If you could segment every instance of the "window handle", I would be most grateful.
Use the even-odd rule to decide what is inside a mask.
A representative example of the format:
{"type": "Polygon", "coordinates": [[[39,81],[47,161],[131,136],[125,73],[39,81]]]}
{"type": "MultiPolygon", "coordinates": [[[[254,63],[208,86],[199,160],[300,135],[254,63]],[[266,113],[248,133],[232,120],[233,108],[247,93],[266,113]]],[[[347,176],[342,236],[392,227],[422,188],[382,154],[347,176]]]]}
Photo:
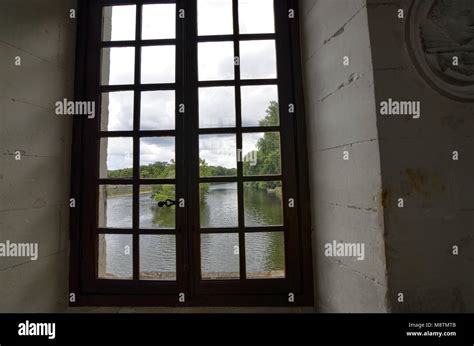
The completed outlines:
{"type": "Polygon", "coordinates": [[[176,201],[170,200],[171,199],[167,199],[164,201],[158,201],[158,207],[170,207],[176,204],[176,201]]]}

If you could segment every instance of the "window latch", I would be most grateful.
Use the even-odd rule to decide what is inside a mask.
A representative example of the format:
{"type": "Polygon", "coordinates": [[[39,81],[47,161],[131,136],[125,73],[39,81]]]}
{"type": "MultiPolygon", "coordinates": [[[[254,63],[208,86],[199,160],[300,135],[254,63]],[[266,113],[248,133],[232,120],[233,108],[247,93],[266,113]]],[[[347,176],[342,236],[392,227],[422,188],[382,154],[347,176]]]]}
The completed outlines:
{"type": "Polygon", "coordinates": [[[164,201],[158,201],[158,207],[170,207],[176,204],[176,201],[170,200],[171,199],[167,199],[164,201]]]}

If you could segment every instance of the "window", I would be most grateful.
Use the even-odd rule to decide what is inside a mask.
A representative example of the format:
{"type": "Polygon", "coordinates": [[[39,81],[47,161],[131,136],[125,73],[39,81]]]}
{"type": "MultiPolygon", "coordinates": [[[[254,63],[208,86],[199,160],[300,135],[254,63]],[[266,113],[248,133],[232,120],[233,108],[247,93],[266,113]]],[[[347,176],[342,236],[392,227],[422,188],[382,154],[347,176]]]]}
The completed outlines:
{"type": "Polygon", "coordinates": [[[79,200],[71,215],[71,291],[77,298],[71,305],[274,305],[287,306],[312,304],[312,290],[309,211],[303,107],[299,63],[297,20],[288,14],[297,6],[292,0],[250,0],[144,1],[103,0],[83,2],[79,20],[78,63],[76,77],[76,99],[96,102],[99,116],[93,119],[77,119],[75,123],[72,197],[79,200]]]}

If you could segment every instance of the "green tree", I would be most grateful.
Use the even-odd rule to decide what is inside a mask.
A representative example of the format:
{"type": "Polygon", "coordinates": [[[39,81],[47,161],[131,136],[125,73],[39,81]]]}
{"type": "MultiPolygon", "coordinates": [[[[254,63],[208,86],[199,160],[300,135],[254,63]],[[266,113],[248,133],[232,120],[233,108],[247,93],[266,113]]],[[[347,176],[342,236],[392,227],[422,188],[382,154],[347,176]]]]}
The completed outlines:
{"type": "Polygon", "coordinates": [[[166,201],[167,199],[174,200],[175,200],[175,185],[173,184],[163,184],[161,185],[153,185],[152,188],[152,193],[151,198],[152,198],[156,201],[166,201]]]}
{"type": "MultiPolygon", "coordinates": [[[[281,161],[280,134],[277,132],[265,132],[262,138],[259,139],[256,145],[257,150],[248,154],[244,157],[243,168],[245,175],[277,175],[281,173],[281,161]],[[252,162],[252,158],[255,158],[256,154],[256,163],[252,162]]],[[[273,126],[279,124],[279,116],[278,103],[275,101],[271,101],[266,111],[266,115],[259,123],[260,127],[269,126],[273,126]]],[[[249,185],[255,189],[275,189],[277,186],[276,182],[269,181],[271,182],[254,182],[249,185]]]]}

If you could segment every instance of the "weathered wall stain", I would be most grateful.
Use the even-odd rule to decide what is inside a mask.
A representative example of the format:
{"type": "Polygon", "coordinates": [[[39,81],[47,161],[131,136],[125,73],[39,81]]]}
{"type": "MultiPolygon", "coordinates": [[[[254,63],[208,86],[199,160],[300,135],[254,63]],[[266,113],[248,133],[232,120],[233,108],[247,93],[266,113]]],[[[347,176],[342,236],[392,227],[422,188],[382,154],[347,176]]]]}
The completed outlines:
{"type": "Polygon", "coordinates": [[[444,180],[440,174],[435,172],[430,172],[424,169],[418,168],[406,168],[402,173],[401,182],[402,192],[408,196],[412,196],[414,194],[418,194],[427,200],[431,200],[434,195],[440,192],[444,192],[446,190],[446,186],[444,180]]]}

